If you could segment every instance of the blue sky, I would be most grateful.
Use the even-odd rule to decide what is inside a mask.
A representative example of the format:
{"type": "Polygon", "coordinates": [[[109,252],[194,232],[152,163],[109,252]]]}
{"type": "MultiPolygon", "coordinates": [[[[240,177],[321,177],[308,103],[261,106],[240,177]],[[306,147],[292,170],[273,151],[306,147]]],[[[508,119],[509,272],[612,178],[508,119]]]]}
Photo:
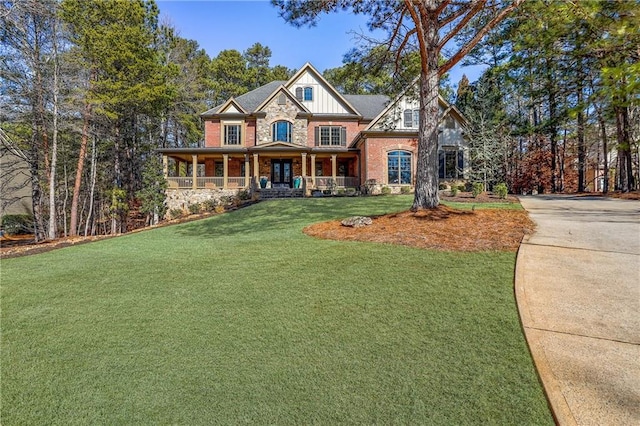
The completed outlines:
{"type": "MultiPolygon", "coordinates": [[[[322,15],[316,27],[295,28],[279,17],[277,9],[267,0],[247,1],[243,0],[229,1],[212,0],[204,1],[156,0],[161,14],[161,19],[165,19],[177,29],[181,37],[197,41],[210,57],[215,57],[224,49],[234,49],[242,52],[257,42],[269,47],[272,52],[270,66],[283,65],[293,69],[297,69],[309,61],[322,73],[327,68],[341,67],[344,54],[357,45],[357,37],[354,33],[367,32],[365,16],[350,14],[345,12],[322,15]]],[[[472,81],[475,73],[468,68],[458,69],[451,73],[451,83],[456,85],[464,71],[472,81]]]]}

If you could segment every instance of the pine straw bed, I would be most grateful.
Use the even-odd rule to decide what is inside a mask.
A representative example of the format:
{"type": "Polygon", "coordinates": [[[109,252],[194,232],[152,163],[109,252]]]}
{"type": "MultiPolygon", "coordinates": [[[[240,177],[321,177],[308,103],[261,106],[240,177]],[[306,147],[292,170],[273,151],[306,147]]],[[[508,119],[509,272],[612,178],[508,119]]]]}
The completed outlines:
{"type": "Polygon", "coordinates": [[[323,222],[305,227],[303,231],[308,235],[318,238],[336,240],[363,241],[404,245],[427,249],[433,249],[447,251],[517,251],[523,237],[533,231],[534,225],[524,210],[493,209],[467,210],[460,210],[441,205],[437,209],[415,212],[407,211],[374,217],[372,225],[358,228],[342,226],[340,221],[323,222]]]}

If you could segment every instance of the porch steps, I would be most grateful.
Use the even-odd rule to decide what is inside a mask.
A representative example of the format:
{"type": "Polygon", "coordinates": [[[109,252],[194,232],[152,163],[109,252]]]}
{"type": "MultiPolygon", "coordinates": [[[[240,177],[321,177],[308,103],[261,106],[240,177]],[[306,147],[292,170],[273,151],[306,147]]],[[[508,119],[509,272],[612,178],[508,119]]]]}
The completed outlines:
{"type": "Polygon", "coordinates": [[[265,188],[260,190],[259,195],[261,199],[286,198],[304,198],[304,190],[300,188],[301,189],[279,188],[265,188]]]}

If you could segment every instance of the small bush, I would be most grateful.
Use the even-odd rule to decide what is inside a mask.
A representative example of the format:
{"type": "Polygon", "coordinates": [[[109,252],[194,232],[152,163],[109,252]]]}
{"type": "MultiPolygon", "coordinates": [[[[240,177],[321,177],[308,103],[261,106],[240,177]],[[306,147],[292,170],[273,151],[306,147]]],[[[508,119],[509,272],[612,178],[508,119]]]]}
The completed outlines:
{"type": "Polygon", "coordinates": [[[383,186],[381,190],[381,194],[384,195],[390,195],[392,191],[391,192],[391,188],[387,186],[383,186]]]}
{"type": "Polygon", "coordinates": [[[444,183],[440,183],[439,186],[439,190],[446,190],[448,186],[446,186],[448,185],[444,183]]]}
{"type": "Polygon", "coordinates": [[[346,188],[346,194],[350,196],[351,196],[355,195],[356,191],[356,189],[354,188],[346,188]]]}
{"type": "Polygon", "coordinates": [[[411,187],[407,186],[402,186],[401,189],[401,194],[407,194],[411,193],[411,187]]]}
{"type": "Polygon", "coordinates": [[[223,205],[217,204],[214,209],[215,213],[220,214],[225,212],[225,208],[223,205]]]}
{"type": "Polygon", "coordinates": [[[345,189],[341,188],[337,190],[337,195],[340,196],[344,196],[346,193],[345,189]]]}
{"type": "Polygon", "coordinates": [[[202,210],[206,212],[213,212],[218,204],[217,200],[212,199],[208,199],[201,203],[202,210]]]}
{"type": "Polygon", "coordinates": [[[474,182],[472,188],[472,194],[474,198],[478,197],[484,190],[484,185],[480,182],[474,182]]]}
{"type": "Polygon", "coordinates": [[[466,189],[466,185],[464,184],[459,184],[458,186],[458,190],[462,192],[464,192],[466,189]]]}
{"type": "Polygon", "coordinates": [[[8,234],[12,235],[25,234],[33,234],[33,216],[26,214],[15,214],[13,215],[6,215],[2,217],[1,224],[2,229],[8,234]]]}
{"type": "Polygon", "coordinates": [[[245,190],[240,190],[237,195],[238,198],[243,201],[249,200],[251,199],[251,195],[249,191],[245,190]]]}
{"type": "Polygon", "coordinates": [[[182,209],[174,208],[176,209],[172,209],[169,211],[169,215],[170,219],[177,219],[182,217],[184,212],[183,211],[182,209]]]}
{"type": "Polygon", "coordinates": [[[452,186],[450,192],[450,196],[454,197],[457,196],[458,192],[458,187],[454,186],[452,186]]]}
{"type": "Polygon", "coordinates": [[[189,204],[188,209],[190,214],[197,214],[201,212],[202,210],[202,205],[199,203],[189,204]]]}
{"type": "Polygon", "coordinates": [[[508,189],[505,183],[499,183],[494,186],[494,192],[500,199],[504,199],[506,198],[508,193],[508,189]]]}

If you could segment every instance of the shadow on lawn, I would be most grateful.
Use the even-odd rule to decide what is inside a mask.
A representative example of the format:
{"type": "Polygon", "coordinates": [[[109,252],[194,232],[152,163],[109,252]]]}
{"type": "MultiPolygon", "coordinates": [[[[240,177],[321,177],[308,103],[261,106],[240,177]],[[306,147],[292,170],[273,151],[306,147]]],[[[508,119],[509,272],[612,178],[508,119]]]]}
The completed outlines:
{"type": "Polygon", "coordinates": [[[248,235],[257,232],[270,232],[299,230],[312,223],[338,219],[356,215],[372,216],[410,208],[408,203],[399,197],[364,197],[360,198],[310,199],[277,200],[261,202],[245,208],[229,213],[177,226],[174,229],[176,233],[185,236],[208,237],[215,238],[223,236],[248,235]]]}

